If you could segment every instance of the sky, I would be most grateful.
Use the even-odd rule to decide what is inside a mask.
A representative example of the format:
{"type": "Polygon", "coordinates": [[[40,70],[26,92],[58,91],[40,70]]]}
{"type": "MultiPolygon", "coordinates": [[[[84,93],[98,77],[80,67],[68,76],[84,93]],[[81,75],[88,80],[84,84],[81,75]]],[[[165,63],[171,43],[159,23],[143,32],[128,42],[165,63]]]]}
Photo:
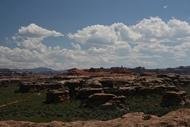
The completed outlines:
{"type": "Polygon", "coordinates": [[[104,0],[0,0],[0,68],[5,68],[16,69],[46,67],[56,70],[61,70],[73,68],[78,68],[83,69],[93,67],[106,67],[104,68],[120,66],[129,67],[131,68],[140,66],[147,68],[162,68],[182,66],[190,66],[190,60],[190,1],[188,0],[104,0]]]}

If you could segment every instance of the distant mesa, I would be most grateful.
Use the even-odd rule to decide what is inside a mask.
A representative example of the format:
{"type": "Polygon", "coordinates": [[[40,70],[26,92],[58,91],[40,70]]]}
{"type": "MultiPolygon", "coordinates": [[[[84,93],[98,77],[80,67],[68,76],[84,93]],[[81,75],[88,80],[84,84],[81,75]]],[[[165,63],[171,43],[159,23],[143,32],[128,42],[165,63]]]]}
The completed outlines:
{"type": "Polygon", "coordinates": [[[9,78],[14,77],[37,77],[37,76],[41,77],[45,77],[59,75],[65,76],[63,75],[78,76],[95,76],[93,77],[100,76],[111,76],[118,75],[116,76],[129,75],[137,75],[152,76],[156,74],[162,73],[166,73],[185,74],[190,74],[190,66],[181,66],[174,68],[165,68],[147,69],[143,67],[129,68],[125,67],[121,66],[123,67],[117,67],[105,68],[101,67],[99,68],[95,68],[91,67],[90,69],[80,69],[76,68],[61,70],[54,70],[50,68],[42,67],[30,69],[16,69],[0,68],[0,78],[5,77],[9,78]]]}
{"type": "Polygon", "coordinates": [[[84,75],[88,75],[88,72],[75,68],[73,68],[69,70],[65,73],[62,74],[71,75],[77,75],[75,76],[84,75]]]}

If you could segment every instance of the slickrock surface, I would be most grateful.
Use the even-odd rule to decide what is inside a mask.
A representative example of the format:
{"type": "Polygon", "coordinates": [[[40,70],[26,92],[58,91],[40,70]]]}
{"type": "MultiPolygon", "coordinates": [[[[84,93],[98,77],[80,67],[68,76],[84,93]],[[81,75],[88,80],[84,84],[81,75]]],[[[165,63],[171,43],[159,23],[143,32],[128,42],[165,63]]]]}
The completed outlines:
{"type": "Polygon", "coordinates": [[[154,116],[155,115],[150,115],[150,116],[141,112],[130,113],[126,114],[120,118],[112,120],[106,121],[100,121],[94,120],[88,121],[84,121],[64,122],[54,121],[47,123],[36,123],[24,121],[16,121],[12,120],[6,121],[0,121],[0,127],[45,127],[189,127],[190,125],[190,109],[184,109],[186,108],[182,109],[179,109],[175,111],[169,113],[164,116],[160,117],[154,116]],[[147,117],[151,119],[145,120],[147,117]]]}

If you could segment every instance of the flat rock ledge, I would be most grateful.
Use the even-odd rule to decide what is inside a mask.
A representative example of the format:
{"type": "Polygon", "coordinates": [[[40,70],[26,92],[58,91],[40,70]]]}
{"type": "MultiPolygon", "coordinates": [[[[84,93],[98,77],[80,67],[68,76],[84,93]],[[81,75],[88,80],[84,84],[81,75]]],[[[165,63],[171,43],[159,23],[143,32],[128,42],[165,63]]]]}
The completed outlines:
{"type": "Polygon", "coordinates": [[[189,127],[190,125],[190,109],[184,108],[183,109],[179,109],[175,111],[173,111],[161,117],[159,117],[152,115],[145,114],[141,112],[129,113],[126,114],[119,118],[113,120],[103,121],[93,120],[87,121],[83,121],[65,122],[54,121],[47,123],[37,123],[25,121],[16,121],[12,120],[4,121],[0,121],[0,127],[108,127],[106,126],[113,127],[189,127]]]}

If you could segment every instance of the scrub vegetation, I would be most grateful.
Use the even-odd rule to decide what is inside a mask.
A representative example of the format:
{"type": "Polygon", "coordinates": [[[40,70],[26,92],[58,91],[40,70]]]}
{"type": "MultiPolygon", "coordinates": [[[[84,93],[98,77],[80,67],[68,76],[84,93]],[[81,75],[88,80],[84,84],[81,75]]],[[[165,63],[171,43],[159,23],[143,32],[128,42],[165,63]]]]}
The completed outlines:
{"type": "MultiPolygon", "coordinates": [[[[57,103],[59,104],[46,104],[45,101],[46,95],[46,91],[43,91],[39,93],[15,93],[15,90],[19,89],[18,88],[18,87],[0,87],[0,120],[15,120],[24,121],[43,122],[47,122],[55,120],[60,121],[65,121],[86,120],[90,120],[94,119],[101,120],[107,120],[117,118],[129,112],[142,112],[155,115],[160,116],[164,115],[169,112],[183,107],[190,108],[189,104],[183,105],[185,106],[165,107],[161,107],[160,104],[161,100],[161,96],[157,95],[145,96],[140,96],[138,95],[126,98],[126,102],[128,106],[128,109],[120,111],[121,110],[103,110],[99,108],[89,109],[91,108],[84,108],[80,106],[80,101],[76,100],[72,100],[69,102],[63,104],[57,103]]],[[[188,87],[186,87],[182,89],[186,91],[189,96],[189,92],[190,91],[188,87]]]]}

